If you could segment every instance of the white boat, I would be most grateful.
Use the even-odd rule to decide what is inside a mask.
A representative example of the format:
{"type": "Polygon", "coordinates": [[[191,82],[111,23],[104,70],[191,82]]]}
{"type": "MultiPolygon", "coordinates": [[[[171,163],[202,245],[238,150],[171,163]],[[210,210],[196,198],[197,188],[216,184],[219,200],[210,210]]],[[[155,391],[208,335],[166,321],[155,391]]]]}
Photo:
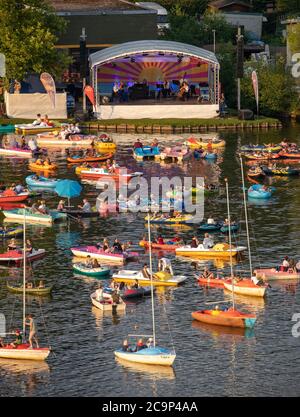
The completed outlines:
{"type": "Polygon", "coordinates": [[[32,158],[32,151],[18,148],[0,148],[0,155],[17,156],[23,158],[32,158]]]}
{"type": "MultiPolygon", "coordinates": [[[[147,285],[151,284],[151,279],[144,277],[141,271],[127,270],[121,270],[111,276],[116,282],[133,283],[137,280],[139,283],[139,285],[147,285]]],[[[183,275],[175,276],[168,274],[156,273],[158,274],[153,274],[153,278],[152,283],[155,286],[177,286],[181,284],[186,281],[187,277],[183,275]]]]}
{"type": "MultiPolygon", "coordinates": [[[[267,287],[265,286],[251,285],[250,280],[246,280],[247,282],[249,281],[249,284],[245,285],[239,285],[239,283],[234,283],[234,293],[236,294],[248,296],[260,297],[264,297],[267,287]]],[[[223,284],[225,289],[232,291],[232,283],[228,282],[224,282],[223,284]]]]}
{"type": "Polygon", "coordinates": [[[74,135],[70,136],[70,139],[63,139],[59,137],[61,136],[55,136],[54,133],[52,137],[51,135],[38,134],[37,137],[37,142],[38,146],[49,147],[47,146],[62,147],[90,147],[94,139],[92,137],[86,138],[85,138],[80,135],[74,135]]]}
{"type": "Polygon", "coordinates": [[[90,297],[91,297],[92,304],[99,309],[105,311],[112,311],[115,309],[117,312],[122,311],[122,312],[126,310],[126,304],[122,299],[120,296],[119,301],[119,303],[117,304],[112,303],[114,302],[104,301],[106,300],[98,301],[96,297],[96,292],[95,292],[93,293],[92,293],[90,297]]]}
{"type": "Polygon", "coordinates": [[[218,258],[228,258],[236,256],[241,253],[248,249],[243,246],[236,246],[238,247],[231,246],[231,250],[229,245],[221,243],[214,245],[214,247],[209,249],[204,247],[202,243],[195,248],[190,246],[191,245],[186,245],[175,249],[176,255],[187,256],[198,256],[218,258]]]}
{"type": "MultiPolygon", "coordinates": [[[[152,341],[146,346],[138,347],[137,345],[136,349],[132,349],[130,345],[126,348],[122,347],[122,348],[116,350],[114,353],[117,358],[125,360],[129,362],[136,363],[151,365],[155,365],[172,366],[175,360],[176,356],[175,349],[171,350],[156,345],[156,332],[155,323],[154,300],[154,292],[152,264],[151,238],[150,225],[150,217],[148,214],[148,236],[149,250],[150,272],[151,298],[152,324],[153,333],[151,336],[152,341]]],[[[136,337],[142,335],[129,335],[136,337]]],[[[147,337],[144,334],[143,337],[147,337]]]]}
{"type": "MultiPolygon", "coordinates": [[[[10,345],[5,346],[0,348],[0,358],[12,359],[19,360],[29,360],[42,361],[46,360],[50,353],[50,347],[39,348],[35,347],[30,348],[30,345],[23,340],[23,343],[14,347],[10,345]]],[[[23,303],[23,339],[25,336],[25,329],[26,307],[26,253],[25,249],[26,245],[26,213],[25,210],[23,215],[24,221],[23,246],[23,303]]]]}

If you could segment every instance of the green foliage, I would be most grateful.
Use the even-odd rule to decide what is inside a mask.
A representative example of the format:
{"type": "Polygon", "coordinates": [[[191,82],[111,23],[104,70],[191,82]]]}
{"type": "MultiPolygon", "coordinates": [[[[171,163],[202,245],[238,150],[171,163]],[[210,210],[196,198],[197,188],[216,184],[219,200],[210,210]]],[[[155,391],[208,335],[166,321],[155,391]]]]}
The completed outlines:
{"type": "Polygon", "coordinates": [[[195,18],[182,14],[170,15],[170,30],[166,31],[165,36],[166,39],[188,43],[198,46],[202,46],[206,44],[211,44],[213,40],[213,29],[216,30],[216,42],[219,43],[232,41],[235,33],[235,29],[233,26],[226,22],[222,14],[205,14],[199,23],[195,18]]]}
{"type": "Polygon", "coordinates": [[[295,82],[290,73],[285,71],[285,64],[282,59],[273,65],[267,65],[264,63],[250,62],[246,63],[246,75],[241,84],[242,106],[244,108],[250,108],[255,111],[256,109],[256,104],[252,84],[251,76],[252,70],[256,70],[258,74],[260,111],[262,114],[267,115],[289,114],[299,106],[299,97],[295,90],[295,82]]]}
{"type": "Polygon", "coordinates": [[[230,43],[218,45],[217,57],[219,61],[220,65],[220,80],[225,97],[226,104],[230,107],[235,107],[237,98],[237,89],[235,77],[236,69],[236,48],[230,43]]]}
{"type": "Polygon", "coordinates": [[[58,74],[69,65],[70,60],[65,53],[58,52],[55,45],[59,35],[65,30],[66,24],[65,20],[57,16],[49,5],[47,1],[43,0],[0,0],[0,52],[4,53],[6,57],[6,70],[8,79],[15,79],[22,80],[27,73],[34,72],[39,73],[43,71],[47,71],[54,75],[58,74]]]}
{"type": "Polygon", "coordinates": [[[277,0],[276,3],[276,7],[278,11],[285,13],[289,13],[293,15],[298,13],[299,11],[300,13],[300,0],[277,0]]]}
{"type": "Polygon", "coordinates": [[[292,53],[295,53],[300,52],[300,23],[296,24],[294,24],[289,26],[288,29],[288,41],[289,47],[292,53]]]}

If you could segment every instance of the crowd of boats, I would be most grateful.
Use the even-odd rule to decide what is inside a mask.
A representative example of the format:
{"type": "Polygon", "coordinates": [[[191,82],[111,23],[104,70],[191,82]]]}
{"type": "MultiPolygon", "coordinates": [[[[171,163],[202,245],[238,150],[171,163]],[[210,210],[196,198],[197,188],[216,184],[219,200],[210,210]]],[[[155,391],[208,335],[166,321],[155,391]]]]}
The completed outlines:
{"type": "MultiPolygon", "coordinates": [[[[161,347],[157,344],[155,325],[155,311],[154,292],[156,287],[179,286],[190,277],[176,274],[168,256],[159,257],[157,268],[153,267],[152,253],[156,251],[192,259],[227,259],[230,264],[230,275],[221,278],[205,267],[196,280],[201,285],[225,289],[231,293],[231,307],[217,305],[191,312],[193,319],[204,323],[243,328],[252,328],[256,321],[256,315],[238,310],[235,300],[235,294],[253,297],[264,297],[269,289],[268,280],[285,279],[298,279],[300,275],[300,264],[285,258],[278,268],[253,269],[248,224],[246,190],[249,198],[270,198],[275,189],[257,182],[246,189],[242,155],[246,160],[270,160],[277,155],[281,158],[300,155],[298,148],[284,141],[279,145],[269,144],[264,146],[248,145],[239,149],[247,236],[247,247],[232,243],[233,238],[240,227],[240,223],[231,219],[229,188],[227,178],[224,183],[226,194],[227,212],[221,221],[210,215],[206,221],[196,222],[194,216],[176,208],[174,204],[188,195],[193,198],[199,191],[207,191],[212,198],[219,189],[212,185],[201,186],[196,184],[189,190],[179,190],[171,189],[165,197],[174,201],[169,214],[150,213],[144,217],[147,233],[139,242],[121,242],[116,238],[111,245],[107,238],[96,244],[70,247],[73,257],[72,268],[74,273],[102,280],[90,296],[90,303],[103,311],[126,311],[126,299],[151,296],[153,330],[147,342],[140,335],[135,348],[125,339],[121,348],[115,350],[115,356],[133,362],[171,366],[176,358],[175,350],[161,347]],[[189,242],[175,234],[168,238],[160,234],[154,239],[151,231],[154,224],[168,227],[180,224],[189,226],[195,233],[189,242]],[[233,269],[233,258],[239,259],[247,250],[249,259],[249,276],[238,276],[233,269]],[[127,263],[140,258],[141,247],[148,255],[148,261],[135,270],[124,268],[127,263]],[[213,236],[213,232],[222,232],[225,238],[213,236]],[[203,239],[197,238],[197,231],[205,233],[203,239]]],[[[25,178],[26,184],[3,185],[0,192],[0,206],[7,222],[22,223],[23,227],[0,226],[0,238],[10,238],[6,251],[0,254],[0,263],[23,268],[23,281],[16,284],[6,283],[9,291],[44,295],[52,292],[52,285],[42,281],[36,282],[28,273],[28,264],[47,255],[44,249],[34,248],[31,242],[26,239],[26,224],[37,223],[51,226],[55,220],[64,220],[71,216],[93,217],[104,211],[113,211],[111,207],[103,206],[104,201],[94,208],[86,197],[76,209],[60,199],[56,208],[48,208],[44,199],[29,205],[26,200],[39,198],[39,190],[51,190],[61,197],[69,199],[81,195],[82,187],[78,182],[57,177],[58,165],[47,156],[47,147],[60,146],[70,148],[65,161],[74,168],[82,183],[86,180],[96,181],[112,178],[119,186],[120,178],[128,182],[130,178],[143,176],[143,172],[122,173],[123,168],[115,160],[116,144],[105,134],[94,136],[81,134],[78,126],[50,126],[39,120],[39,115],[36,121],[29,125],[16,126],[16,132],[23,134],[38,134],[28,138],[22,137],[20,142],[14,137],[15,145],[11,147],[6,139],[0,152],[7,157],[23,157],[26,151],[31,159],[27,167],[32,173],[25,178]],[[23,246],[18,245],[15,239],[23,234],[23,246]],[[16,204],[15,208],[5,208],[5,204],[16,204]]],[[[163,147],[155,139],[151,145],[145,145],[139,139],[133,144],[132,155],[136,160],[147,159],[184,162],[188,158],[217,161],[219,153],[226,144],[223,140],[213,138],[206,140],[189,137],[181,146],[163,147]]],[[[28,344],[22,337],[17,343],[0,345],[0,358],[45,360],[50,353],[50,347],[42,348],[33,346],[32,320],[31,316],[31,336],[28,344]]],[[[260,177],[254,173],[259,169],[267,175],[266,167],[257,165],[247,171],[249,181],[260,177]]],[[[129,201],[119,196],[116,206],[127,205],[129,201]]],[[[149,205],[151,198],[143,204],[149,205]]],[[[23,314],[26,322],[24,303],[23,314]]],[[[142,201],[133,201],[136,205],[142,201]]]]}

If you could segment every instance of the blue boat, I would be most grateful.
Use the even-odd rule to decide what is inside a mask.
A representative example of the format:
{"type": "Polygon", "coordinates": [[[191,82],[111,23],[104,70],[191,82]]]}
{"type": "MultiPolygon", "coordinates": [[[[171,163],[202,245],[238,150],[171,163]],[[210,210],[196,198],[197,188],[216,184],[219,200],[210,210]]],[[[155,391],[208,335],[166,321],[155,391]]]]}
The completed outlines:
{"type": "Polygon", "coordinates": [[[123,349],[119,349],[115,351],[115,356],[121,359],[124,359],[128,361],[133,362],[151,365],[158,365],[171,366],[175,359],[176,355],[174,351],[162,347],[157,346],[153,347],[147,347],[143,349],[136,351],[124,351],[123,349]]]}
{"type": "Polygon", "coordinates": [[[205,223],[199,226],[199,230],[201,231],[210,232],[215,231],[219,231],[221,229],[222,225],[222,224],[218,222],[219,223],[211,224],[205,223]]]}
{"type": "Polygon", "coordinates": [[[134,156],[138,159],[150,158],[154,158],[160,156],[160,152],[161,154],[159,147],[144,146],[144,147],[139,148],[135,148],[133,152],[134,152],[134,156]]]}
{"type": "Polygon", "coordinates": [[[48,178],[42,176],[38,176],[38,180],[36,175],[30,175],[26,177],[26,183],[30,188],[47,189],[54,189],[60,180],[48,178]]]}
{"type": "Polygon", "coordinates": [[[275,189],[274,187],[268,187],[267,190],[263,189],[263,185],[259,184],[253,184],[248,190],[248,196],[249,198],[258,199],[269,199],[272,195],[275,189]]]}
{"type": "Polygon", "coordinates": [[[215,153],[206,153],[206,156],[205,154],[204,159],[211,160],[217,159],[217,154],[215,153]]]}

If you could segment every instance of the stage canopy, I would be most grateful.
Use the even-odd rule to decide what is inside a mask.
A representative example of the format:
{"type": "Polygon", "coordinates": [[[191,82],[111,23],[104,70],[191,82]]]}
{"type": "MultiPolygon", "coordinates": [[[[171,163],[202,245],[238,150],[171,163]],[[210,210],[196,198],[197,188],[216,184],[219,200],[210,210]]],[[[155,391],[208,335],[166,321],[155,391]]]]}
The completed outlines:
{"type": "Polygon", "coordinates": [[[214,53],[195,46],[177,42],[156,40],[146,40],[121,44],[96,52],[89,57],[93,87],[95,91],[97,112],[105,105],[122,106],[131,104],[145,106],[156,104],[155,99],[161,99],[159,105],[174,104],[197,104],[218,105],[219,101],[219,63],[214,53]],[[170,83],[171,94],[175,100],[180,90],[183,79],[188,83],[190,90],[186,103],[174,103],[169,96],[158,94],[161,85],[166,82],[170,83]],[[129,90],[129,94],[127,93],[125,102],[114,101],[112,91],[115,83],[123,83],[129,90]]]}

